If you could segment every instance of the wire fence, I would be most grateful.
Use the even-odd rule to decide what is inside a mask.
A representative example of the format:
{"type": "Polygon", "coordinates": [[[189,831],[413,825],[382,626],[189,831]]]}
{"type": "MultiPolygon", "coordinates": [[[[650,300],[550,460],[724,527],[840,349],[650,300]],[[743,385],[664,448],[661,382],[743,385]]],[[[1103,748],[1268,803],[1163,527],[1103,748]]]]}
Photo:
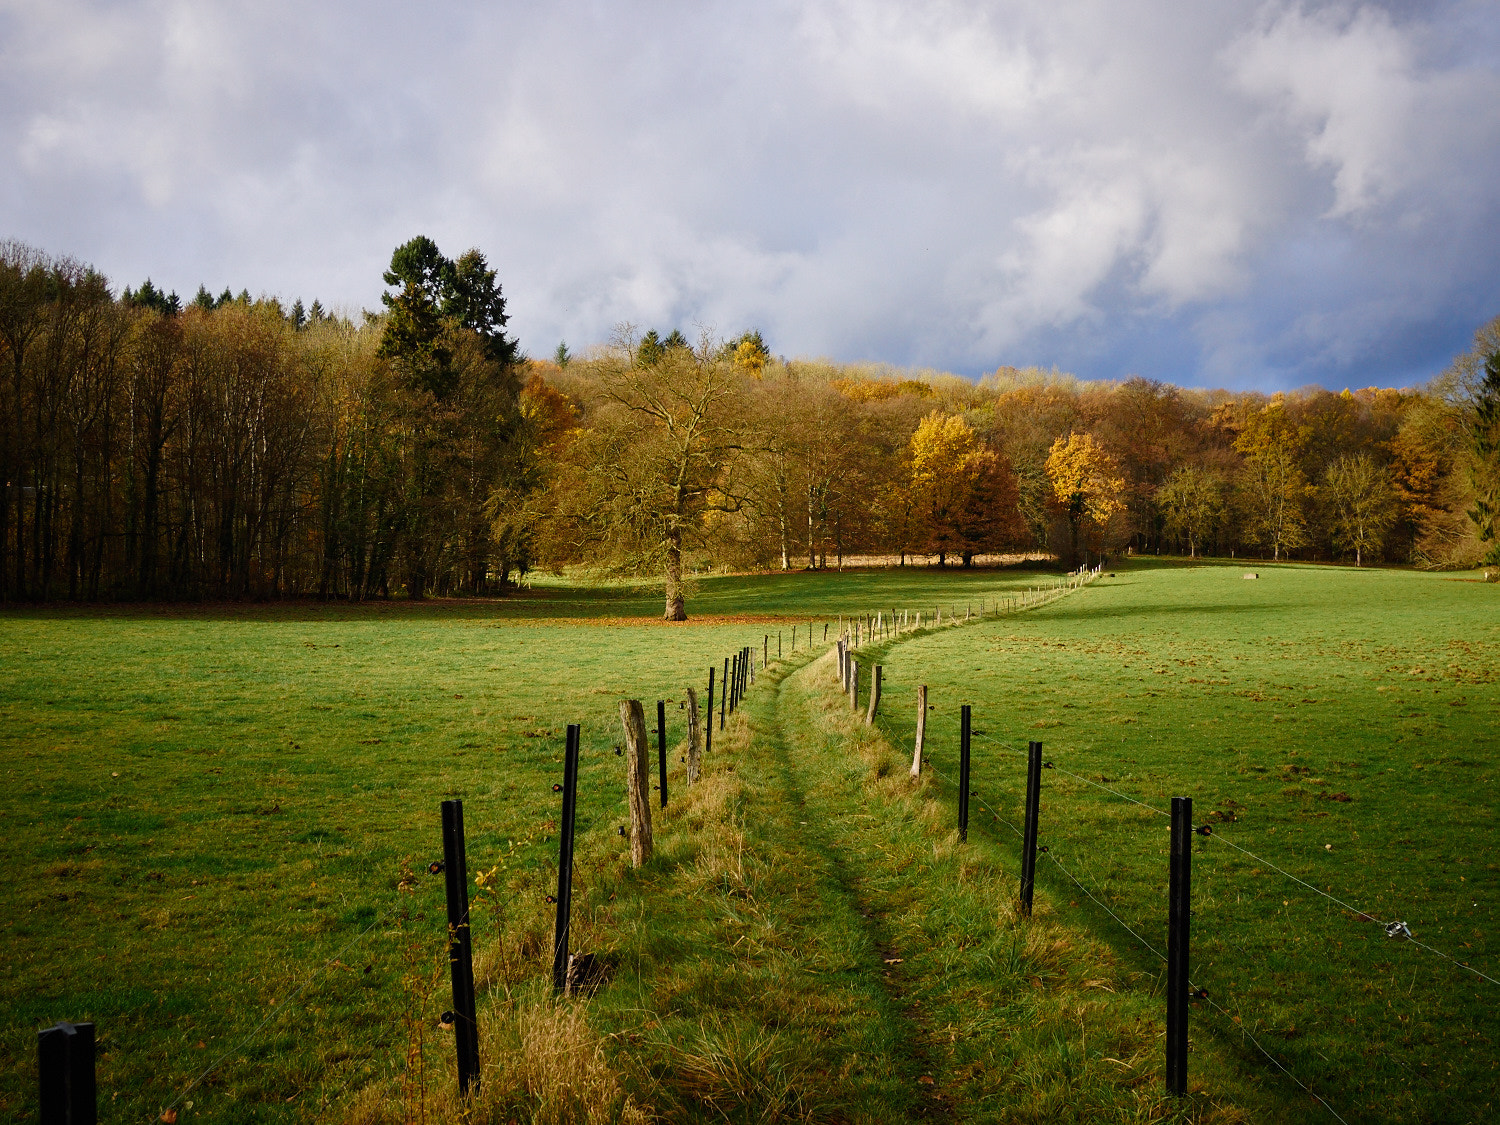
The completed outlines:
{"type": "MultiPolygon", "coordinates": [[[[1405,920],[1385,919],[1311,883],[1280,864],[1235,842],[1214,826],[1204,825],[1195,830],[1208,842],[1226,847],[1340,908],[1346,918],[1376,923],[1387,936],[1436,956],[1491,984],[1500,984],[1495,977],[1416,937],[1405,920]]],[[[1194,981],[1188,982],[1196,1000],[1203,1002],[1227,1023],[1225,1030],[1238,1036],[1275,1067],[1278,1072],[1340,1122],[1347,1122],[1334,1105],[1297,1075],[1250,1030],[1243,1016],[1234,1014],[1194,981]]],[[[1084,869],[1069,866],[1051,843],[1037,847],[1064,879],[1104,913],[1140,947],[1164,965],[1168,957],[1117,910],[1102,887],[1091,888],[1083,879],[1084,869]]],[[[1170,818],[1170,812],[1108,784],[1064,768],[1049,760],[1043,768],[1152,814],[1170,818]]],[[[1005,825],[1018,839],[1024,839],[1024,832],[980,793],[971,783],[969,799],[989,814],[993,823],[1005,825]]],[[[1024,759],[1028,752],[978,729],[969,733],[1008,756],[1024,759]]],[[[956,791],[959,782],[935,766],[925,754],[921,765],[956,791]]],[[[1248,958],[1255,955],[1221,932],[1214,937],[1234,946],[1248,958]]],[[[881,723],[885,734],[894,741],[895,733],[888,722],[881,723]]]]}
{"type": "MultiPolygon", "coordinates": [[[[1064,578],[1027,587],[1014,595],[982,599],[977,616],[969,602],[961,613],[952,603],[948,607],[934,606],[929,617],[923,618],[924,610],[872,614],[830,617],[826,623],[808,620],[803,651],[816,647],[814,624],[824,623],[824,646],[829,628],[838,627],[833,639],[865,640],[888,639],[977,620],[990,619],[1046,606],[1098,577],[1102,567],[1077,570],[1064,578]]],[[[184,1084],[154,1120],[173,1121],[188,1099],[209,1077],[259,1039],[307,991],[350,952],[402,909],[402,901],[392,904],[296,983],[283,999],[266,1012],[253,1027],[184,1084]]],[[[730,706],[737,705],[754,680],[753,663],[757,649],[752,645],[740,650],[751,663],[748,676],[731,687],[721,682],[718,705],[722,712],[731,689],[730,706]]],[[[617,819],[618,809],[602,810],[574,832],[583,835],[602,823],[617,819]]],[[[714,721],[713,679],[710,675],[710,693],[704,700],[703,724],[706,731],[714,721]]],[[[760,650],[768,659],[770,636],[765,636],[760,650]]],[[[1019,828],[990,810],[1019,835],[1019,828]]]]}

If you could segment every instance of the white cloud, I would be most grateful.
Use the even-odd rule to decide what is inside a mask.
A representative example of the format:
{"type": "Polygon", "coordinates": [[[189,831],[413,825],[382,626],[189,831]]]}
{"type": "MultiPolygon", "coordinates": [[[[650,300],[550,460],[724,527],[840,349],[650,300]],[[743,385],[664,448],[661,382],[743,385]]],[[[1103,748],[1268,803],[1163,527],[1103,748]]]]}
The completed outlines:
{"type": "Polygon", "coordinates": [[[613,324],[759,326],[780,352],[879,358],[980,370],[1005,362],[1056,362],[1095,376],[1138,370],[1164,378],[1303,382],[1381,363],[1396,380],[1463,347],[1473,321],[1500,303],[1496,261],[1500,134],[1494,22],[1462,0],[1411,16],[1368,4],[1074,4],[820,0],[729,8],[697,4],[207,5],[165,0],[0,2],[0,209],[13,235],[94,261],[124,283],[150,275],[186,292],[204,282],[373,306],[390,247],[421,230],[452,252],[478,244],[499,268],[523,344],[536,354],[604,338],[613,324]]]}

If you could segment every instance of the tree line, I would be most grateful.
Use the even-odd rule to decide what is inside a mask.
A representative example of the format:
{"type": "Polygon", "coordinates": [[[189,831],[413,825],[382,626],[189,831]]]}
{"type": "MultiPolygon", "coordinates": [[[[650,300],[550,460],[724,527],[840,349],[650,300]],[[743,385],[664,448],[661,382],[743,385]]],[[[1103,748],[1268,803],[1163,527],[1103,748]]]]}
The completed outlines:
{"type": "Polygon", "coordinates": [[[0,593],[4,601],[467,595],[495,594],[530,569],[578,564],[662,581],[668,618],[682,618],[691,577],[708,567],[823,568],[868,555],[960,565],[993,553],[1180,552],[1457,566],[1500,561],[1500,317],[1478,331],[1474,348],[1427,388],[1276,394],[1185,389],[1144,379],[1091,384],[1054,371],[1003,367],[976,382],[946,374],[776,358],[756,331],[730,340],[622,327],[611,342],[574,356],[561,344],[549,362],[525,358],[509,335],[502,288],[479,250],[451,259],[421,236],[393,252],[382,309],[351,320],[323,309],[202,289],[186,304],[148,282],[116,295],[97,271],[14,242],[0,245],[0,593]]]}
{"type": "Polygon", "coordinates": [[[478,250],[449,261],[428,238],[398,247],[386,276],[385,310],[355,323],[313,307],[202,292],[186,307],[148,282],[117,297],[97,270],[14,242],[0,246],[0,599],[10,601],[385,596],[491,592],[516,571],[506,543],[494,535],[489,507],[497,480],[524,478],[527,435],[525,371],[508,335],[501,287],[478,250]]]}
{"type": "Polygon", "coordinates": [[[744,568],[820,568],[871,555],[967,566],[979,555],[1041,552],[1074,563],[1086,552],[1121,551],[1405,563],[1439,568],[1500,562],[1500,317],[1478,331],[1474,348],[1426,388],[1330,391],[1315,388],[1284,394],[1186,389],[1140,378],[1090,384],[1057,372],[1003,367],[976,382],[945,374],[772,358],[756,333],[727,342],[621,328],[613,342],[580,358],[561,347],[551,363],[532,363],[533,373],[563,396],[574,422],[559,433],[540,472],[547,479],[516,526],[533,563],[587,563],[664,578],[667,618],[681,618],[683,590],[692,573],[712,564],[744,568]]]}

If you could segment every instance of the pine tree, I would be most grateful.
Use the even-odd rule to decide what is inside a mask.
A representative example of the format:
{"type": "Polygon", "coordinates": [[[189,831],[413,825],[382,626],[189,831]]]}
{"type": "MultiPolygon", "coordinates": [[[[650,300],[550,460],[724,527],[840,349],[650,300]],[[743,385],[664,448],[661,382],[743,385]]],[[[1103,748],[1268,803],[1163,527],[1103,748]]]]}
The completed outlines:
{"type": "Polygon", "coordinates": [[[1476,494],[1473,507],[1467,511],[1468,518],[1474,523],[1480,542],[1489,545],[1483,560],[1485,565],[1500,564],[1500,539],[1497,535],[1497,524],[1500,520],[1500,350],[1488,356],[1485,362],[1485,376],[1478,389],[1470,429],[1470,445],[1474,460],[1471,471],[1476,494]]]}

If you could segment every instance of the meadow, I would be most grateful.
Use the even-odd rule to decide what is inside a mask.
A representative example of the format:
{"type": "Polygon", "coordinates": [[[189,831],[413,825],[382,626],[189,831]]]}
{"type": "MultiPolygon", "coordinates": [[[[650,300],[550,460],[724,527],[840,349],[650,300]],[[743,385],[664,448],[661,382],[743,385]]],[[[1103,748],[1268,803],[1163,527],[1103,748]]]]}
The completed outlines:
{"type": "MultiPolygon", "coordinates": [[[[929,685],[936,769],[955,775],[959,703],[974,706],[973,789],[984,802],[975,812],[997,839],[1011,841],[1022,816],[1026,742],[1039,739],[1054,770],[1044,771],[1039,872],[1049,892],[1143,971],[1156,972],[1166,945],[1167,808],[1171,796],[1193,797],[1196,821],[1215,833],[1196,842],[1194,866],[1194,980],[1214,1001],[1196,1005],[1194,1019],[1237,1049],[1247,1068],[1275,1068],[1241,1033],[1250,1031],[1272,1056],[1348,1120],[1479,1121],[1494,1117],[1500,1078],[1494,1006],[1499,986],[1385,931],[1380,922],[1405,921],[1416,939],[1497,978],[1496,750],[1500,743],[1500,617],[1495,590],[1469,576],[1252,563],[1253,582],[1244,564],[1154,565],[1141,561],[1068,600],[1011,620],[904,641],[881,658],[892,699],[908,700],[916,683],[929,685]]],[[[896,743],[909,744],[915,715],[897,703],[882,724],[896,743]]]]}
{"type": "MultiPolygon", "coordinates": [[[[0,617],[0,724],[3,945],[0,973],[0,1113],[29,1120],[34,1100],[34,1029],[61,1019],[96,1019],[101,1037],[100,1085],[112,1120],[151,1120],[195,1074],[255,1026],[316,966],[373,923],[387,939],[403,926],[428,937],[441,913],[441,881],[423,878],[412,896],[398,893],[405,863],[420,868],[441,854],[438,803],[453,796],[465,799],[471,869],[503,859],[540,885],[555,855],[556,796],[566,724],[584,726],[579,827],[624,811],[618,778],[619,698],[683,700],[689,684],[703,694],[709,665],[778,624],[789,657],[792,625],[805,647],[807,620],[861,607],[873,591],[910,596],[957,590],[989,597],[1023,579],[995,573],[950,577],[845,575],[706,579],[698,586],[687,625],[663,625],[656,590],[548,585],[497,602],[10,611],[0,617]]],[[[240,1107],[217,1120],[288,1120],[292,1105],[309,1118],[401,1064],[403,984],[411,970],[400,938],[360,943],[285,1019],[273,1019],[236,1062],[217,1071],[210,1089],[240,1107]]],[[[540,893],[519,907],[537,924],[549,916],[540,893]]]]}
{"type": "Polygon", "coordinates": [[[446,1003],[441,881],[424,873],[440,852],[437,803],[463,797],[475,894],[487,1119],[587,1120],[1314,1120],[1324,1111],[1239,1035],[1247,1030],[1348,1120],[1479,1121],[1492,1114],[1496,1059],[1492,985],[1336,907],[1220,842],[1231,840],[1379,919],[1404,919],[1418,938],[1495,976],[1493,827],[1497,644],[1496,589],[1452,575],[1262,565],[1254,583],[1237,566],[1134,563],[1046,607],[868,647],[886,671],[886,703],[875,731],[847,715],[823,644],[807,651],[805,626],[864,611],[986,604],[1042,579],[1036,572],[919,570],[702,578],[685,625],[662,625],[654,590],[546,585],[499,602],[8,612],[0,620],[4,968],[0,980],[0,1112],[30,1119],[35,1028],[61,1018],[98,1021],[103,1120],[153,1121],[169,1106],[181,1121],[445,1120],[451,1049],[435,1019],[446,1003]],[[684,733],[679,703],[727,653],[770,634],[773,660],[716,743],[703,783],[687,791],[676,746],[656,859],[637,872],[623,859],[619,699],[668,700],[672,743],[684,733]],[[1200,841],[1195,862],[1195,975],[1216,1003],[1194,1012],[1193,1094],[1180,1105],[1160,1092],[1160,966],[1112,914],[1160,948],[1165,920],[1165,820],[1060,770],[1162,807],[1167,796],[1189,794],[1222,838],[1200,841]],[[604,952],[613,974],[593,1000],[552,1004],[547,983],[562,737],[567,722],[584,726],[574,947],[604,952]],[[1015,839],[1025,739],[1040,738],[1058,769],[1045,775],[1037,915],[1015,915],[1015,839]],[[952,789],[958,704],[975,708],[975,806],[969,844],[955,840],[952,789]],[[916,684],[931,688],[930,770],[916,787],[905,778],[916,684]]]}

